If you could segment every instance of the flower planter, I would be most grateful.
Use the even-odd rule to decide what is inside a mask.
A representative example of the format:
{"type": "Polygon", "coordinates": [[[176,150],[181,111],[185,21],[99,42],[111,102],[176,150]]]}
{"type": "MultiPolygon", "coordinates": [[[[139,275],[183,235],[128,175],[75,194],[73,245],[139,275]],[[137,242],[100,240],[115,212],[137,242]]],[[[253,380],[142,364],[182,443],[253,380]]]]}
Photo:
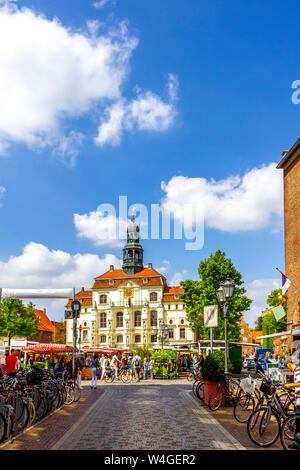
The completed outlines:
{"type": "MultiPolygon", "coordinates": [[[[209,402],[209,398],[211,394],[217,387],[220,383],[224,384],[224,382],[222,381],[216,381],[218,382],[212,381],[205,381],[204,384],[204,401],[207,406],[208,406],[209,402]]],[[[222,405],[223,407],[225,404],[225,393],[224,395],[222,405]]]]}

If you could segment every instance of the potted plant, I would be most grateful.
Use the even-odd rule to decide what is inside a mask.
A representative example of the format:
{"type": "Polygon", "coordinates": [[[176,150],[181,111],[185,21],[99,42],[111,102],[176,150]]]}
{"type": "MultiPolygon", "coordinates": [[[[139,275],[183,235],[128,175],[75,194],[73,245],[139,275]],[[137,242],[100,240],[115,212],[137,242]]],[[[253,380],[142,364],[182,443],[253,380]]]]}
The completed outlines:
{"type": "MultiPolygon", "coordinates": [[[[215,351],[209,354],[204,360],[202,366],[202,376],[204,380],[204,402],[208,405],[209,398],[211,394],[215,389],[220,382],[224,382],[223,377],[220,373],[225,371],[225,356],[224,352],[220,351],[215,351]]],[[[229,360],[228,365],[229,370],[232,370],[232,366],[229,360]]]]}

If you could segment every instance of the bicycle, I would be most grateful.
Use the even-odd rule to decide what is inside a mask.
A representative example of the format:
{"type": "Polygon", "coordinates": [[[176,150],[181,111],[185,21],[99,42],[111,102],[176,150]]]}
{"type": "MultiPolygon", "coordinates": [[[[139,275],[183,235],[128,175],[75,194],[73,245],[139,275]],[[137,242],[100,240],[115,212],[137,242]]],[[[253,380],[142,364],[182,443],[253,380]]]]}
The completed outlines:
{"type": "Polygon", "coordinates": [[[221,404],[226,402],[229,403],[235,403],[241,388],[240,387],[239,380],[232,378],[231,374],[226,375],[220,371],[219,372],[220,376],[224,378],[224,381],[220,381],[214,391],[210,395],[208,403],[209,407],[211,411],[215,411],[220,408],[221,404]]]}
{"type": "Polygon", "coordinates": [[[283,384],[273,381],[269,378],[265,377],[260,388],[267,400],[267,404],[259,407],[254,410],[250,416],[247,423],[247,430],[249,437],[253,443],[261,447],[268,447],[274,444],[277,440],[280,434],[281,423],[288,417],[292,407],[294,407],[294,398],[292,394],[287,392],[280,394],[277,393],[277,389],[281,388],[283,384]],[[283,401],[283,396],[286,399],[283,401]]]}

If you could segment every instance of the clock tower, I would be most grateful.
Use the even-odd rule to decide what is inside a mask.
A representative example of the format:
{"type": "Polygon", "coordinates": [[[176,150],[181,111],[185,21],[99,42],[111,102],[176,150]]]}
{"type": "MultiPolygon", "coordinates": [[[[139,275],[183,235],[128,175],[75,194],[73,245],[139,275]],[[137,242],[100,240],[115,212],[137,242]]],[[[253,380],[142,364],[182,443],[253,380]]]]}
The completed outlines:
{"type": "Polygon", "coordinates": [[[123,249],[123,263],[122,267],[123,271],[127,274],[135,274],[139,272],[144,268],[143,263],[143,249],[139,242],[139,226],[135,222],[135,217],[133,213],[130,223],[127,228],[127,242],[123,249]]]}

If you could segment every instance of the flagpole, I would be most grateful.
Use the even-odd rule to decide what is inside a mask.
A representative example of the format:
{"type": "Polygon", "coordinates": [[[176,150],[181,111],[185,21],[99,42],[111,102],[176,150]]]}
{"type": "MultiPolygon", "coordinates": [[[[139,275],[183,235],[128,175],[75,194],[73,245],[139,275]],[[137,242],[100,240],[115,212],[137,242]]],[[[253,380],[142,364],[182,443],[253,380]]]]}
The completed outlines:
{"type": "MultiPolygon", "coordinates": [[[[288,279],[293,287],[300,293],[300,291],[290,279],[288,279]]],[[[277,266],[276,269],[281,275],[283,274],[278,268],[277,266]]],[[[286,278],[285,274],[284,275],[286,278]]]]}

